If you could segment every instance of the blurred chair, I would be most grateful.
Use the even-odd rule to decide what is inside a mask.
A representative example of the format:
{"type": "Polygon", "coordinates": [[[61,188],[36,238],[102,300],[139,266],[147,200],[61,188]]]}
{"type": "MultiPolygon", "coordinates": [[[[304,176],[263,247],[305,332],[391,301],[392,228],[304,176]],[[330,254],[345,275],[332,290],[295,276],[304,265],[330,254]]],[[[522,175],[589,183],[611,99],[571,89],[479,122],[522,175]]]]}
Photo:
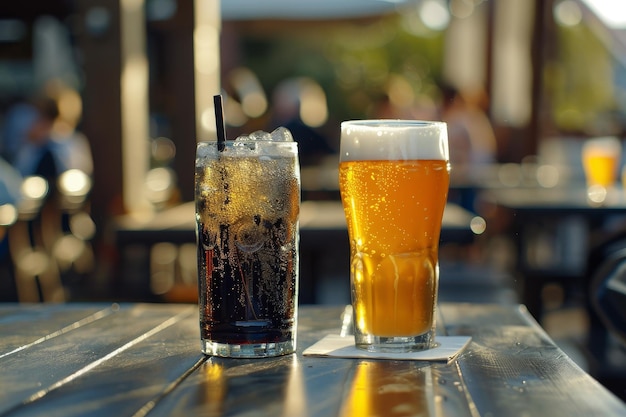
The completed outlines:
{"type": "Polygon", "coordinates": [[[92,270],[94,263],[93,251],[89,242],[95,233],[95,226],[88,213],[87,197],[91,188],[91,179],[80,170],[67,170],[60,175],[55,186],[51,187],[47,180],[41,177],[33,176],[24,179],[21,189],[21,198],[17,208],[17,220],[7,230],[9,250],[12,262],[18,302],[61,302],[68,301],[70,297],[69,287],[77,280],[76,276],[83,276],[92,270]]]}
{"type": "Polygon", "coordinates": [[[65,301],[65,293],[61,281],[59,273],[46,248],[50,243],[49,234],[53,225],[48,223],[52,215],[49,200],[49,184],[43,177],[32,176],[24,179],[21,189],[21,199],[18,205],[18,214],[17,221],[8,229],[8,243],[14,269],[14,274],[18,301],[25,302],[54,301],[58,302],[65,301]]]}
{"type": "Polygon", "coordinates": [[[587,308],[589,317],[590,326],[587,338],[587,348],[594,367],[591,374],[604,385],[619,395],[622,399],[626,399],[626,244],[626,230],[622,230],[599,245],[591,252],[587,274],[589,287],[588,304],[587,308]]]}
{"type": "Polygon", "coordinates": [[[616,239],[598,249],[597,257],[594,261],[594,268],[590,276],[590,304],[593,313],[597,314],[595,326],[602,325],[600,331],[593,328],[594,332],[590,335],[591,343],[596,343],[604,348],[606,347],[606,337],[601,333],[606,331],[615,336],[626,348],[626,239],[623,235],[621,239],[616,239]]]}
{"type": "Polygon", "coordinates": [[[68,169],[60,175],[57,181],[57,193],[56,200],[57,208],[55,221],[56,227],[53,233],[55,237],[51,252],[61,272],[66,287],[84,278],[93,270],[96,261],[90,241],[94,238],[96,231],[95,223],[91,217],[89,210],[89,197],[92,186],[91,176],[79,169],[68,169]]]}
{"type": "Polygon", "coordinates": [[[626,248],[614,253],[600,265],[591,282],[591,302],[602,323],[626,346],[626,248]]]}
{"type": "Polygon", "coordinates": [[[17,209],[13,203],[2,200],[0,203],[0,301],[14,301],[16,296],[16,292],[14,274],[14,268],[9,251],[8,238],[8,231],[15,223],[17,219],[17,209]]]}

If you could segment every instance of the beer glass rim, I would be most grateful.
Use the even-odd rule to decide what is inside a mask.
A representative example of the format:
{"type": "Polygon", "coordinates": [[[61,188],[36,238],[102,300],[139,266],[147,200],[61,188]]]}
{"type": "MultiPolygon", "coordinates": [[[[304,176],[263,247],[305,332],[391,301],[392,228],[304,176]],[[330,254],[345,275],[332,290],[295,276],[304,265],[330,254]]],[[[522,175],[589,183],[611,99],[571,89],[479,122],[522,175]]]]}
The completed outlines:
{"type": "Polygon", "coordinates": [[[359,120],[348,120],[341,123],[342,127],[358,126],[367,127],[400,127],[404,128],[411,127],[445,127],[446,123],[442,121],[419,120],[405,119],[363,119],[359,120]]]}

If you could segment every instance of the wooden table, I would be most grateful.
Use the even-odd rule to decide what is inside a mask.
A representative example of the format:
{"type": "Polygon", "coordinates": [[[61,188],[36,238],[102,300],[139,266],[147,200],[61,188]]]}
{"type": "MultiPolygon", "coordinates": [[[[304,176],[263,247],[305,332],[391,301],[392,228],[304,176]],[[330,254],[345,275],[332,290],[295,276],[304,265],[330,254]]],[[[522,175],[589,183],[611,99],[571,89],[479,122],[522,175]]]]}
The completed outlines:
{"type": "Polygon", "coordinates": [[[439,416],[626,416],[626,405],[583,371],[555,345],[522,306],[447,304],[441,306],[440,330],[450,335],[472,335],[472,342],[454,361],[443,363],[303,357],[302,351],[328,333],[338,333],[341,326],[342,307],[301,307],[298,328],[298,351],[295,355],[265,359],[226,359],[202,356],[199,349],[198,311],[195,305],[171,304],[45,304],[31,305],[3,304],[0,310],[0,416],[308,416],[426,415],[439,416]]]}

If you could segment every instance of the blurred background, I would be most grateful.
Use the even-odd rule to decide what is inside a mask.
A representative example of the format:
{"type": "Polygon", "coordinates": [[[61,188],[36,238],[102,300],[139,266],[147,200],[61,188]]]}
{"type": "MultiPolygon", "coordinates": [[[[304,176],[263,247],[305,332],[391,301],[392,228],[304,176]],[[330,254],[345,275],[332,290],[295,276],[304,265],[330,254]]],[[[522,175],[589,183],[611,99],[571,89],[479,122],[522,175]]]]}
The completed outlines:
{"type": "Polygon", "coordinates": [[[195,142],[216,136],[212,95],[223,94],[228,139],[255,131],[287,126],[299,143],[303,192],[312,226],[302,225],[301,302],[348,303],[347,238],[330,205],[338,202],[337,168],[340,121],[370,118],[434,119],[448,121],[452,170],[449,202],[462,210],[472,238],[442,241],[442,301],[526,303],[534,316],[577,362],[623,397],[625,370],[623,328],[612,326],[594,297],[593,283],[616,271],[614,254],[624,248],[626,205],[620,177],[623,157],[618,151],[614,182],[601,190],[587,190],[582,155],[583,145],[594,137],[616,137],[621,146],[626,126],[626,5],[612,0],[318,0],[306,3],[283,0],[90,0],[33,0],[4,3],[0,12],[0,301],[99,301],[195,302],[196,291],[193,196],[195,142]]]}

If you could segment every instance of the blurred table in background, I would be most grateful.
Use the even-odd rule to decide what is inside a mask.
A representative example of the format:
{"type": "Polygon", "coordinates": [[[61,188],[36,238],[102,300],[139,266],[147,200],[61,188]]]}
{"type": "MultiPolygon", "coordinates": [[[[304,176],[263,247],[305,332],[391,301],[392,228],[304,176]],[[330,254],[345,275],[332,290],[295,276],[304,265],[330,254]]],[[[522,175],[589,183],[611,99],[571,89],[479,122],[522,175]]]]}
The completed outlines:
{"type": "MultiPolygon", "coordinates": [[[[194,202],[187,202],[171,208],[148,215],[143,214],[138,216],[128,215],[118,217],[114,220],[113,229],[116,237],[115,241],[119,244],[124,244],[136,242],[151,243],[166,241],[177,243],[195,242],[195,209],[194,202]]],[[[342,206],[339,201],[302,201],[300,215],[300,231],[339,232],[347,236],[347,227],[342,206]]],[[[445,209],[441,237],[441,242],[451,242],[464,243],[472,241],[475,235],[471,228],[471,221],[475,216],[471,213],[454,204],[448,204],[445,209]]]]}
{"type": "MultiPolygon", "coordinates": [[[[156,213],[149,217],[122,216],[115,219],[112,226],[113,242],[120,255],[120,267],[114,285],[122,287],[127,295],[136,294],[135,299],[151,300],[157,294],[169,293],[170,301],[192,301],[196,296],[195,206],[193,202],[189,202],[156,213]],[[180,286],[171,280],[174,274],[178,276],[180,286]],[[171,258],[174,265],[165,265],[165,261],[171,258]],[[187,288],[177,295],[176,288],[187,288]],[[162,281],[155,283],[155,276],[162,281]]],[[[302,201],[300,215],[300,303],[317,303],[327,296],[332,297],[326,301],[332,303],[349,303],[349,246],[347,228],[342,206],[339,201],[302,201]]],[[[445,209],[441,237],[441,243],[469,244],[477,237],[472,228],[473,214],[454,204],[448,204],[445,209]]]]}
{"type": "Polygon", "coordinates": [[[593,247],[614,234],[626,231],[626,199],[621,189],[610,190],[603,202],[591,202],[586,189],[582,183],[579,187],[545,188],[536,187],[496,188],[482,191],[480,196],[481,204],[492,207],[484,210],[500,209],[504,211],[510,222],[509,236],[513,238],[516,245],[517,257],[516,272],[522,274],[524,281],[522,301],[539,321],[543,312],[542,291],[546,284],[553,282],[563,284],[565,290],[586,291],[587,267],[588,257],[593,247]]]}
{"type": "Polygon", "coordinates": [[[626,380],[625,353],[623,346],[611,336],[610,330],[600,318],[597,309],[593,304],[593,280],[618,249],[626,249],[626,196],[622,188],[612,188],[605,194],[601,189],[589,194],[584,183],[577,182],[566,186],[550,188],[530,187],[506,188],[483,190],[480,198],[487,211],[495,210],[501,220],[493,220],[490,214],[483,213],[492,225],[505,219],[508,224],[503,230],[514,243],[516,254],[515,274],[519,275],[522,288],[520,300],[540,323],[547,324],[560,316],[559,312],[577,312],[575,322],[569,322],[564,327],[570,326],[570,332],[577,328],[576,335],[569,336],[589,364],[589,372],[608,386],[623,387],[626,380]]]}

